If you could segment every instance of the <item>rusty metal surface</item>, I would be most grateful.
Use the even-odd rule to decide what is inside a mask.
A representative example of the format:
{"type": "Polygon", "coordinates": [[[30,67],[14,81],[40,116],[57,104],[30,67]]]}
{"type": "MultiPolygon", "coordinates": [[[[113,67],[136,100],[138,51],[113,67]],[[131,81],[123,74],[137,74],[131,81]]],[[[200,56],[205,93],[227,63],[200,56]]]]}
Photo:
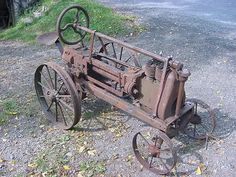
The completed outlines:
{"type": "MultiPolygon", "coordinates": [[[[157,134],[152,135],[155,140],[150,142],[145,150],[150,155],[151,159],[161,159],[163,143],[168,146],[172,156],[173,163],[168,166],[164,163],[164,170],[157,166],[152,167],[152,162],[145,160],[139,150],[137,139],[142,135],[138,133],[134,136],[133,143],[134,152],[138,160],[144,167],[157,174],[168,174],[175,165],[176,161],[176,154],[170,139],[177,135],[180,132],[184,132],[190,136],[197,139],[203,139],[213,132],[215,125],[215,119],[212,110],[204,103],[198,100],[185,101],[185,83],[190,75],[189,71],[183,67],[183,64],[169,57],[166,58],[137,47],[95,31],[88,28],[89,24],[89,19],[88,14],[85,9],[77,5],[69,7],[62,12],[58,19],[57,28],[57,33],[45,34],[37,39],[46,44],[50,44],[54,41],[59,48],[62,54],[62,58],[66,64],[65,67],[68,74],[59,67],[52,63],[39,66],[35,75],[35,79],[36,91],[40,102],[47,113],[50,107],[46,102],[44,97],[49,97],[50,102],[60,102],[60,99],[54,99],[58,94],[53,94],[56,89],[52,87],[49,92],[49,96],[43,92],[43,86],[38,84],[43,76],[41,72],[43,67],[48,66],[52,68],[60,76],[67,87],[68,93],[63,95],[71,95],[71,102],[73,106],[70,110],[74,113],[73,118],[74,121],[69,125],[63,125],[67,129],[73,127],[79,120],[81,108],[81,99],[84,99],[88,94],[92,94],[99,98],[124,111],[151,126],[155,128],[157,134]],[[211,128],[200,135],[196,135],[196,126],[203,126],[203,121],[209,119],[211,128]],[[76,10],[75,20],[61,26],[64,17],[70,10],[76,10]],[[78,38],[71,40],[67,39],[63,34],[68,28],[72,28],[74,33],[79,34],[78,38]],[[208,113],[207,117],[203,116],[199,112],[197,104],[208,113]],[[83,20],[84,24],[81,23],[79,12],[84,15],[83,20]],[[141,66],[141,61],[147,63],[141,66]],[[59,36],[59,41],[56,37],[59,36]]],[[[69,109],[68,105],[62,104],[69,109]]]]}
{"type": "Polygon", "coordinates": [[[134,153],[138,161],[147,169],[157,174],[163,175],[164,174],[169,174],[175,165],[177,161],[177,157],[176,152],[170,139],[166,134],[162,132],[157,130],[152,130],[154,131],[150,131],[146,132],[147,131],[138,132],[134,137],[132,143],[134,153]]]}
{"type": "Polygon", "coordinates": [[[70,129],[76,124],[77,124],[81,116],[81,103],[80,98],[72,80],[68,74],[59,66],[54,63],[45,63],[47,64],[40,65],[37,69],[35,75],[35,87],[38,98],[42,108],[44,112],[49,118],[50,122],[55,122],[56,124],[64,129],[70,129]]]}
{"type": "Polygon", "coordinates": [[[55,44],[55,43],[58,39],[59,38],[57,32],[48,32],[50,33],[46,33],[41,35],[37,37],[37,42],[41,44],[47,45],[51,45],[55,44]]]}
{"type": "Polygon", "coordinates": [[[188,125],[185,129],[184,132],[190,137],[196,139],[205,139],[212,134],[216,126],[216,116],[210,106],[198,99],[189,99],[185,101],[192,103],[193,105],[194,103],[194,108],[193,115],[190,119],[190,121],[188,125]]]}

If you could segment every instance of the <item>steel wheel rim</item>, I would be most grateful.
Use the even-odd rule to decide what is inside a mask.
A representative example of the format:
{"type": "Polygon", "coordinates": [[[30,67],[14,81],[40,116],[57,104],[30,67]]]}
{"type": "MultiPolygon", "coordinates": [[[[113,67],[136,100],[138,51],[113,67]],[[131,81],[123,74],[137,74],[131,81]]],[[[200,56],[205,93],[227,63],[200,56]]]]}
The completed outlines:
{"type": "MultiPolygon", "coordinates": [[[[77,124],[81,116],[81,101],[78,93],[73,84],[73,82],[70,77],[62,68],[57,65],[53,63],[45,63],[47,64],[40,65],[37,69],[35,73],[35,87],[37,96],[43,111],[49,120],[50,122],[54,123],[59,127],[63,129],[70,129],[76,124],[77,124]],[[43,83],[42,78],[45,79],[45,72],[43,75],[43,69],[47,70],[49,67],[52,70],[56,73],[55,76],[54,80],[57,81],[60,79],[55,79],[56,78],[60,77],[63,84],[62,84],[58,87],[57,88],[58,90],[56,91],[55,87],[56,87],[56,82],[54,82],[54,86],[52,82],[51,88],[49,88],[49,83],[53,80],[48,80],[43,83]],[[69,107],[65,104],[69,105],[69,103],[65,103],[65,100],[68,100],[69,96],[71,98],[71,102],[70,102],[72,106],[69,107]],[[67,109],[72,109],[70,110],[74,112],[72,116],[68,113],[67,109]],[[64,89],[62,93],[62,90],[64,85],[67,90],[66,95],[64,89]],[[59,91],[56,98],[56,93],[54,93],[59,90],[59,91]],[[53,110],[53,109],[53,104],[55,108],[55,110],[53,110]],[[66,113],[67,115],[64,114],[66,113]]],[[[50,74],[50,69],[49,72],[50,74]]]]}
{"type": "MultiPolygon", "coordinates": [[[[190,122],[189,122],[185,128],[184,133],[188,135],[191,138],[198,139],[202,140],[207,138],[207,136],[211,135],[214,131],[216,124],[216,118],[215,114],[209,105],[198,99],[192,98],[194,99],[190,99],[186,100],[186,102],[190,102],[194,104],[193,115],[193,117],[197,115],[201,118],[201,122],[200,124],[194,124],[190,122]],[[208,120],[204,119],[203,115],[204,114],[200,112],[200,115],[197,112],[199,111],[199,107],[200,109],[204,109],[209,116],[205,116],[205,118],[209,119],[208,122],[206,122],[210,124],[206,125],[204,125],[202,124],[205,122],[208,120]],[[197,132],[197,129],[199,126],[202,132],[205,128],[205,132],[203,133],[199,133],[199,129],[197,132]],[[202,123],[203,120],[204,122],[202,123]],[[192,126],[194,127],[191,127],[192,126]],[[207,129],[208,128],[210,129],[207,129]]],[[[190,120],[191,122],[191,119],[190,120]]]]}
{"type": "MultiPolygon", "coordinates": [[[[140,151],[138,145],[138,137],[144,138],[140,136],[143,136],[141,132],[136,133],[133,138],[133,142],[132,142],[134,153],[138,161],[147,169],[156,174],[161,175],[169,174],[176,164],[177,158],[176,152],[171,141],[168,136],[164,133],[158,130],[155,130],[156,134],[154,135],[158,137],[158,139],[162,139],[164,143],[162,144],[160,148],[160,152],[159,157],[153,157],[151,156],[146,159],[140,151]],[[169,160],[168,158],[167,161],[170,160],[172,161],[171,164],[165,164],[163,157],[161,157],[165,152],[163,151],[169,152],[171,156],[169,160]],[[160,163],[164,166],[164,169],[161,169],[154,167],[155,163],[153,162],[156,160],[159,159],[160,163]],[[169,150],[165,149],[161,150],[162,148],[166,148],[167,146],[169,150]]],[[[157,146],[157,144],[154,145],[157,146]]]]}

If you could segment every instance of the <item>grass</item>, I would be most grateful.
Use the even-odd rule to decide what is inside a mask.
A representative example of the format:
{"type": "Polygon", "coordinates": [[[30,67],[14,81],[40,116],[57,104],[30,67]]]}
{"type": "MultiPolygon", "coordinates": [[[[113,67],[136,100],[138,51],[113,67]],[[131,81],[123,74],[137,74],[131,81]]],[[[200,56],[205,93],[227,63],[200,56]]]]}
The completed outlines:
{"type": "Polygon", "coordinates": [[[8,121],[9,119],[10,118],[16,116],[18,113],[19,115],[20,110],[19,106],[15,100],[13,100],[9,99],[9,100],[0,101],[0,125],[2,125],[8,121]]]}
{"type": "Polygon", "coordinates": [[[122,15],[114,12],[113,10],[102,5],[98,3],[93,0],[41,0],[39,4],[32,9],[25,11],[18,23],[15,27],[0,32],[0,40],[18,40],[26,42],[35,42],[36,37],[41,34],[47,32],[51,32],[57,30],[55,29],[57,18],[62,10],[72,4],[78,4],[85,8],[88,11],[90,19],[90,28],[112,36],[128,34],[130,32],[137,32],[140,28],[136,25],[129,25],[132,23],[134,24],[134,18],[129,16],[122,15]],[[33,12],[40,11],[45,6],[47,10],[45,11],[43,16],[36,18],[33,17],[33,12]],[[33,20],[32,23],[27,25],[25,22],[23,22],[26,17],[32,17],[33,20]]]}

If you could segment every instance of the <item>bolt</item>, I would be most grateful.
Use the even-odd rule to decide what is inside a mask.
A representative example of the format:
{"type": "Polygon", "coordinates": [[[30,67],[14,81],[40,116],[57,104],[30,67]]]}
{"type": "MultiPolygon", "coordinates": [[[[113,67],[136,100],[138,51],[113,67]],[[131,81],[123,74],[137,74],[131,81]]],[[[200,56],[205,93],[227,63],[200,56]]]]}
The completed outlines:
{"type": "Polygon", "coordinates": [[[134,89],[133,92],[133,94],[137,94],[139,91],[136,89],[134,89]]]}

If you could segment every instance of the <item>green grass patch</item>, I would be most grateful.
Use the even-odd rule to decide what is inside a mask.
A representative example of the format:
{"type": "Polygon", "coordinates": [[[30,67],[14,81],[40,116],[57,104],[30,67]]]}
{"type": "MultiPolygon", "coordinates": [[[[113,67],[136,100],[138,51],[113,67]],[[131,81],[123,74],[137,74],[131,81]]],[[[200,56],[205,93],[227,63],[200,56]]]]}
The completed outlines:
{"type": "Polygon", "coordinates": [[[9,100],[0,101],[0,125],[2,125],[8,121],[9,119],[10,118],[15,116],[19,114],[20,110],[20,109],[16,101],[14,100],[9,99],[9,100]]]}
{"type": "Polygon", "coordinates": [[[70,5],[74,4],[78,4],[85,8],[88,11],[90,19],[90,28],[111,36],[122,35],[139,31],[140,28],[136,25],[129,25],[134,22],[134,18],[129,16],[122,15],[114,12],[113,10],[102,5],[98,3],[93,0],[41,0],[41,2],[32,9],[25,11],[18,23],[15,27],[0,32],[0,40],[20,40],[26,42],[35,42],[36,37],[42,33],[55,31],[57,19],[62,10],[70,5]],[[46,9],[43,16],[36,18],[33,15],[34,12],[41,11],[43,8],[46,9]],[[30,17],[34,20],[28,26],[24,21],[24,19],[30,17]]]}

